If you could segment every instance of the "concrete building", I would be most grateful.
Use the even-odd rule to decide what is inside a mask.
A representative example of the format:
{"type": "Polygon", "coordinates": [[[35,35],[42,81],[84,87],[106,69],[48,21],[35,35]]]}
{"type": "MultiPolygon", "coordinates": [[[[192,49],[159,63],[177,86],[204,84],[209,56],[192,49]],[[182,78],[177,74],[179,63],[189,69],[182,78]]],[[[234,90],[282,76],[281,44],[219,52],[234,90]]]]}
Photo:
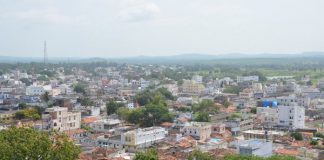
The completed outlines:
{"type": "Polygon", "coordinates": [[[194,82],[196,81],[190,80],[184,80],[182,86],[182,92],[185,94],[193,95],[197,95],[201,94],[204,90],[205,89],[204,85],[194,82]]]}
{"type": "Polygon", "coordinates": [[[26,89],[26,95],[41,95],[45,93],[45,90],[43,86],[28,86],[26,89]]]}
{"type": "Polygon", "coordinates": [[[198,75],[194,75],[193,77],[192,75],[192,80],[196,82],[197,83],[201,83],[199,84],[203,83],[203,77],[198,75]]]}
{"type": "Polygon", "coordinates": [[[115,128],[117,128],[121,124],[120,120],[116,119],[104,119],[102,120],[98,120],[94,122],[90,123],[90,125],[89,125],[92,129],[93,131],[100,132],[108,132],[115,128]]]}
{"type": "Polygon", "coordinates": [[[297,104],[298,106],[302,106],[306,108],[308,108],[310,104],[310,97],[309,97],[306,95],[302,95],[296,96],[295,94],[291,94],[293,95],[278,97],[276,98],[278,102],[279,105],[288,106],[293,106],[297,104]]]}
{"type": "Polygon", "coordinates": [[[52,129],[60,131],[65,131],[75,129],[77,129],[81,127],[81,112],[68,112],[68,108],[55,106],[56,107],[48,108],[47,108],[42,116],[42,117],[44,124],[43,129],[49,130],[47,129],[52,129]]]}
{"type": "Polygon", "coordinates": [[[195,139],[202,141],[205,141],[210,138],[211,132],[211,125],[205,123],[201,123],[193,122],[186,126],[184,127],[180,130],[183,135],[187,136],[191,136],[195,139]]]}
{"type": "Polygon", "coordinates": [[[139,149],[145,148],[151,146],[151,145],[164,139],[168,133],[168,131],[161,127],[150,127],[148,128],[139,128],[134,130],[128,131],[122,134],[121,135],[121,142],[124,146],[125,149],[129,151],[133,151],[139,149]]]}
{"type": "Polygon", "coordinates": [[[237,76],[237,83],[248,81],[253,81],[258,82],[259,80],[259,76],[237,76]]]}
{"type": "Polygon", "coordinates": [[[284,132],[276,131],[260,130],[247,130],[242,132],[245,140],[252,139],[257,139],[272,140],[277,139],[284,136],[285,135],[284,132]]]}
{"type": "Polygon", "coordinates": [[[252,139],[250,140],[240,141],[238,144],[237,149],[237,153],[243,155],[251,155],[263,157],[268,157],[272,155],[272,142],[263,141],[261,140],[252,139]]]}
{"type": "Polygon", "coordinates": [[[253,129],[253,119],[251,118],[248,118],[244,119],[236,119],[228,120],[224,122],[226,126],[227,129],[231,131],[232,135],[240,135],[242,131],[250,130],[253,129]]]}
{"type": "Polygon", "coordinates": [[[278,106],[278,111],[279,115],[278,119],[279,121],[278,125],[294,129],[299,128],[304,128],[305,126],[305,110],[303,107],[299,106],[278,106]]]}
{"type": "Polygon", "coordinates": [[[257,107],[256,114],[257,112],[257,118],[259,122],[263,125],[269,126],[273,126],[277,125],[279,121],[278,118],[279,117],[278,108],[261,107],[257,107]]]}

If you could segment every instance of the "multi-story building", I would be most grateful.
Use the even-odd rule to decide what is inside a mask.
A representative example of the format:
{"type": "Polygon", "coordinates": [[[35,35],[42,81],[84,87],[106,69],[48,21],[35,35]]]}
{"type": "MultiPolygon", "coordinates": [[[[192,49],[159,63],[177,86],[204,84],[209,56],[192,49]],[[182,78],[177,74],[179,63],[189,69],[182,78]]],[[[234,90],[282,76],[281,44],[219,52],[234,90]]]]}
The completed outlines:
{"type": "Polygon", "coordinates": [[[197,95],[201,94],[204,90],[205,89],[204,85],[194,82],[196,81],[190,80],[184,80],[182,86],[182,92],[185,94],[193,95],[197,95]]]}
{"type": "Polygon", "coordinates": [[[298,106],[302,106],[306,108],[308,108],[310,104],[310,97],[306,95],[302,95],[296,96],[295,94],[291,94],[293,95],[278,97],[276,98],[278,102],[279,105],[288,106],[293,106],[297,104],[298,106]]]}
{"type": "Polygon", "coordinates": [[[210,138],[211,132],[211,125],[204,123],[199,123],[195,122],[194,124],[193,122],[189,124],[189,125],[182,128],[181,131],[182,134],[187,136],[191,136],[196,139],[202,141],[204,141],[210,138]]]}
{"type": "Polygon", "coordinates": [[[237,76],[237,83],[248,81],[253,81],[258,82],[259,80],[259,76],[237,76]]]}
{"type": "Polygon", "coordinates": [[[241,141],[238,143],[237,149],[237,153],[243,155],[251,155],[263,157],[268,157],[272,155],[272,142],[265,141],[253,139],[249,140],[241,141]]]}
{"type": "Polygon", "coordinates": [[[279,117],[278,108],[274,107],[273,108],[265,107],[257,107],[256,114],[257,112],[257,118],[262,125],[265,126],[273,126],[277,125],[279,121],[278,118],[279,117]]]}
{"type": "Polygon", "coordinates": [[[192,80],[196,82],[197,83],[201,83],[199,84],[203,83],[203,77],[198,75],[194,75],[192,78],[192,80]]]}
{"type": "Polygon", "coordinates": [[[278,106],[278,113],[279,117],[278,118],[279,122],[278,125],[294,129],[299,128],[304,128],[305,126],[305,111],[304,107],[298,106],[278,106]]]}
{"type": "Polygon", "coordinates": [[[243,135],[245,140],[252,139],[260,139],[269,140],[273,140],[283,137],[285,135],[284,132],[276,131],[260,130],[246,130],[248,131],[243,131],[243,135]]]}
{"type": "Polygon", "coordinates": [[[49,130],[47,129],[52,129],[60,131],[65,131],[75,129],[77,129],[81,127],[81,112],[68,112],[68,108],[55,106],[56,107],[48,108],[47,108],[42,116],[42,117],[44,124],[43,129],[49,130]]]}
{"type": "Polygon", "coordinates": [[[94,122],[90,123],[90,127],[91,127],[93,131],[100,132],[107,132],[111,131],[111,130],[116,128],[121,124],[120,120],[116,119],[105,119],[103,120],[98,120],[94,122]]]}
{"type": "Polygon", "coordinates": [[[253,119],[251,118],[247,118],[243,119],[236,119],[228,120],[224,122],[226,126],[227,129],[231,131],[232,135],[236,135],[234,136],[241,134],[242,131],[250,130],[253,129],[253,119]]]}
{"type": "Polygon", "coordinates": [[[164,139],[168,133],[168,131],[161,127],[150,127],[148,128],[140,128],[126,132],[121,134],[121,142],[124,146],[125,149],[130,151],[148,147],[155,143],[160,141],[164,139]]]}
{"type": "Polygon", "coordinates": [[[45,90],[43,86],[28,86],[26,89],[26,95],[41,95],[45,93],[45,90]]]}

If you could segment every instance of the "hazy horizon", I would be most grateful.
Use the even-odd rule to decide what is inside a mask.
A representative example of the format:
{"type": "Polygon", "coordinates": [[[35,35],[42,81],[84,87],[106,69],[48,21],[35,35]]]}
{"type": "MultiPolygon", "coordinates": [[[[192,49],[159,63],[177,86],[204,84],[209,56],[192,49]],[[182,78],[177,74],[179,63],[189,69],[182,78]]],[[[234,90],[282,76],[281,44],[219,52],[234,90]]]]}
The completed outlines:
{"type": "Polygon", "coordinates": [[[274,0],[270,1],[264,0],[247,0],[243,1],[229,0],[206,0],[202,1],[188,0],[103,0],[73,0],[69,1],[57,0],[48,0],[44,1],[34,0],[0,0],[0,56],[25,57],[42,57],[44,40],[47,40],[47,48],[49,57],[123,57],[146,56],[168,56],[194,53],[212,55],[223,55],[236,53],[249,55],[265,53],[278,54],[292,54],[313,51],[324,51],[323,39],[324,33],[324,23],[321,19],[324,14],[324,1],[318,0],[309,1],[303,0],[274,0]]]}

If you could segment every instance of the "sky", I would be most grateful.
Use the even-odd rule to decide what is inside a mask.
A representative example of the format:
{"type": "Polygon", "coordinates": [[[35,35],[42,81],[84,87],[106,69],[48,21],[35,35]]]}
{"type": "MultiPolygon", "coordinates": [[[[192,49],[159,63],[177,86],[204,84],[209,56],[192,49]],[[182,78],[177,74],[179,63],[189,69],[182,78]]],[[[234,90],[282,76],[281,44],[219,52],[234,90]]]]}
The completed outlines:
{"type": "Polygon", "coordinates": [[[249,54],[266,53],[298,53],[306,51],[324,51],[324,0],[318,0],[0,0],[0,56],[39,57],[43,56],[43,42],[47,40],[47,48],[49,57],[122,57],[144,55],[152,56],[171,55],[190,53],[213,54],[245,53],[249,54]]]}

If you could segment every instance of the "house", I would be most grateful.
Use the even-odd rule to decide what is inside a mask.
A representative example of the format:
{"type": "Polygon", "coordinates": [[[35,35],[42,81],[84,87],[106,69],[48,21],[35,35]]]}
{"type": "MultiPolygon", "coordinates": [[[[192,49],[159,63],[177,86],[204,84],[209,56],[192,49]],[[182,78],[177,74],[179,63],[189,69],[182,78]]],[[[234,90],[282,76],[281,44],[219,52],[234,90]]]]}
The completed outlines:
{"type": "Polygon", "coordinates": [[[211,125],[206,123],[191,122],[188,126],[183,127],[180,131],[183,135],[187,136],[191,136],[195,139],[202,141],[205,141],[210,138],[211,132],[211,125]]]}
{"type": "Polygon", "coordinates": [[[226,126],[227,129],[231,131],[232,135],[237,135],[241,134],[242,131],[250,130],[253,129],[253,118],[243,118],[241,119],[231,119],[224,122],[226,126]]]}
{"type": "Polygon", "coordinates": [[[253,81],[258,82],[259,80],[259,76],[237,76],[237,83],[248,81],[253,81]]]}
{"type": "Polygon", "coordinates": [[[81,126],[81,112],[75,112],[77,111],[72,112],[68,112],[68,109],[64,107],[55,106],[51,108],[47,108],[43,114],[42,117],[44,124],[43,128],[47,130],[52,129],[60,131],[63,131],[75,129],[79,129],[81,126]]]}
{"type": "Polygon", "coordinates": [[[101,120],[98,120],[91,123],[89,125],[92,129],[93,131],[100,132],[108,132],[113,129],[114,129],[120,126],[121,122],[120,120],[116,119],[105,119],[101,120]]]}
{"type": "Polygon", "coordinates": [[[278,125],[294,129],[301,128],[305,128],[305,111],[304,107],[298,106],[278,106],[278,108],[279,118],[278,116],[279,121],[278,125]]]}
{"type": "Polygon", "coordinates": [[[148,128],[139,128],[134,130],[128,131],[122,134],[121,135],[121,143],[124,144],[124,148],[129,151],[135,151],[135,150],[148,147],[155,143],[160,141],[164,139],[168,133],[164,128],[160,127],[150,127],[148,128]]]}
{"type": "Polygon", "coordinates": [[[246,140],[238,142],[237,151],[238,154],[245,155],[250,155],[264,157],[270,157],[272,154],[272,142],[265,141],[261,140],[252,139],[250,140],[246,140]]]}

